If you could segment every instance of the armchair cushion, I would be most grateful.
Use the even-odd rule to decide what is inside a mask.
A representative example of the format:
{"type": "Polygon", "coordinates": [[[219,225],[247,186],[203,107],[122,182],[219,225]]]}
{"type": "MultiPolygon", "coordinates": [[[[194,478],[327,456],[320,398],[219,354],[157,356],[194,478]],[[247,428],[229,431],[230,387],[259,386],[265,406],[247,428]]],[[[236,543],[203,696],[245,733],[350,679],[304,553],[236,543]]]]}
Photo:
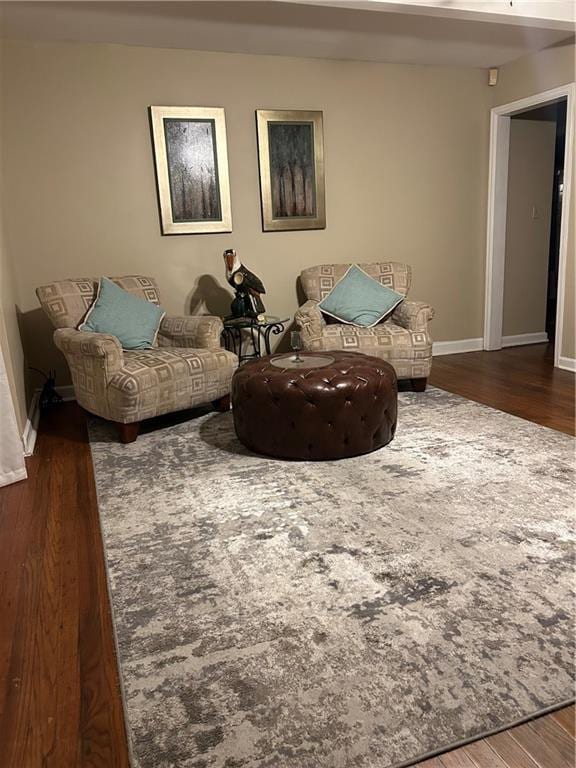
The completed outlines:
{"type": "Polygon", "coordinates": [[[158,337],[158,343],[160,347],[185,347],[209,349],[219,349],[221,345],[221,336],[223,328],[223,321],[217,316],[165,316],[160,325],[158,337]]]}
{"type": "Polygon", "coordinates": [[[101,277],[96,299],[79,328],[80,331],[88,331],[113,335],[118,339],[124,349],[149,349],[153,347],[161,321],[165,314],[163,310],[155,304],[132,294],[124,290],[106,277],[101,277]]]}
{"type": "Polygon", "coordinates": [[[377,356],[387,360],[391,358],[402,359],[410,359],[430,354],[431,348],[431,339],[427,332],[410,331],[390,321],[386,321],[371,328],[366,328],[341,324],[328,325],[323,334],[324,348],[360,352],[377,356]]]}
{"type": "Polygon", "coordinates": [[[354,263],[325,298],[319,304],[319,308],[326,314],[341,322],[355,326],[370,327],[374,326],[380,322],[405,299],[403,295],[382,284],[367,274],[354,263]]]}
{"type": "Polygon", "coordinates": [[[158,347],[152,350],[133,350],[124,352],[124,366],[109,381],[107,390],[109,417],[118,422],[128,423],[175,411],[190,408],[215,400],[229,393],[231,378],[238,364],[237,356],[224,349],[214,350],[158,347]]]}

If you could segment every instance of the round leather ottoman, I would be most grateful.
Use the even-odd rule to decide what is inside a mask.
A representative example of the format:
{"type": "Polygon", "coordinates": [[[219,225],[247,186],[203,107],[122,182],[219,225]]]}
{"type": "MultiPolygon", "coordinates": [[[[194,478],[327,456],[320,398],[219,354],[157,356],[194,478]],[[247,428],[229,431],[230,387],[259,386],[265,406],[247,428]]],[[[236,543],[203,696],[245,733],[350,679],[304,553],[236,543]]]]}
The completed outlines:
{"type": "Polygon", "coordinates": [[[397,418],[397,381],[395,371],[391,365],[377,358],[356,353],[335,351],[318,353],[301,353],[304,361],[300,367],[283,367],[291,355],[273,355],[246,363],[237,370],[232,381],[232,402],[234,422],[237,436],[244,445],[255,452],[281,458],[308,460],[332,460],[367,453],[386,445],[394,436],[397,418]],[[309,367],[319,355],[327,359],[329,364],[319,367],[309,367]]]}

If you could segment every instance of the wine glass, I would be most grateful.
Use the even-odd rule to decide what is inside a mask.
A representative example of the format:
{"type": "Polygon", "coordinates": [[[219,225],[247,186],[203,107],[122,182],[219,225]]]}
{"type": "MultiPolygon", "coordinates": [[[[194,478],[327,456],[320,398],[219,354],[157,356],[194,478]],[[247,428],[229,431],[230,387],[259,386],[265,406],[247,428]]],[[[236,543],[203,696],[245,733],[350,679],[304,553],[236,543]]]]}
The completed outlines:
{"type": "Polygon", "coordinates": [[[293,362],[298,363],[302,363],[303,359],[300,357],[299,353],[302,348],[302,339],[300,331],[291,331],[291,347],[295,354],[292,359],[293,362]]]}

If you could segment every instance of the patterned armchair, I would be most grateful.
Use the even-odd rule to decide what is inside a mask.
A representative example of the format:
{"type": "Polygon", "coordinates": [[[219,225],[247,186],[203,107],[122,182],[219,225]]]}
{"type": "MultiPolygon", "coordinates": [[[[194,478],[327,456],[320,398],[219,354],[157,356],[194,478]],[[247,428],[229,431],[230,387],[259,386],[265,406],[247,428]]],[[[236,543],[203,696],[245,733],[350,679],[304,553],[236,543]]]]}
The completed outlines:
{"type": "MultiPolygon", "coordinates": [[[[304,350],[342,350],[359,352],[378,357],[387,361],[394,367],[399,380],[409,380],[411,388],[417,391],[423,391],[431,368],[432,356],[432,341],[427,325],[434,315],[434,309],[428,304],[405,300],[395,309],[387,320],[371,328],[366,328],[327,322],[317,305],[344,275],[351,264],[333,264],[310,267],[301,273],[300,278],[307,301],[296,313],[295,320],[301,331],[304,350]]],[[[411,267],[394,261],[359,265],[364,271],[382,284],[407,296],[411,281],[411,267]]]]}
{"type": "MultiPolygon", "coordinates": [[[[55,327],[54,342],[63,353],[70,368],[77,401],[87,411],[117,423],[122,442],[131,442],[137,438],[139,422],[145,419],[211,402],[220,410],[228,410],[231,378],[238,364],[237,356],[221,348],[220,335],[223,328],[221,318],[206,316],[165,317],[161,323],[156,347],[148,350],[123,350],[118,340],[111,335],[76,330],[95,298],[98,280],[90,277],[62,281],[38,288],[36,292],[41,305],[55,327]]],[[[160,296],[154,279],[140,276],[110,278],[122,288],[143,299],[159,304],[160,296]]]]}

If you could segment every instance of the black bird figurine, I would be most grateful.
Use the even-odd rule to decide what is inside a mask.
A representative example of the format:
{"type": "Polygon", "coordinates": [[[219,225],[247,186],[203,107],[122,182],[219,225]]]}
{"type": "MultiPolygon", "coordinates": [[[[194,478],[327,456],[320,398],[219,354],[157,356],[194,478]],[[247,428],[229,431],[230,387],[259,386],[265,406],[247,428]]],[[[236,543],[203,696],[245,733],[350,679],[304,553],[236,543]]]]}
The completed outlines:
{"type": "Polygon", "coordinates": [[[266,292],[261,280],[241,263],[235,249],[228,249],[223,254],[226,267],[226,280],[235,290],[236,294],[231,306],[232,317],[245,317],[257,319],[259,323],[265,321],[265,308],[260,296],[266,292]]]}

